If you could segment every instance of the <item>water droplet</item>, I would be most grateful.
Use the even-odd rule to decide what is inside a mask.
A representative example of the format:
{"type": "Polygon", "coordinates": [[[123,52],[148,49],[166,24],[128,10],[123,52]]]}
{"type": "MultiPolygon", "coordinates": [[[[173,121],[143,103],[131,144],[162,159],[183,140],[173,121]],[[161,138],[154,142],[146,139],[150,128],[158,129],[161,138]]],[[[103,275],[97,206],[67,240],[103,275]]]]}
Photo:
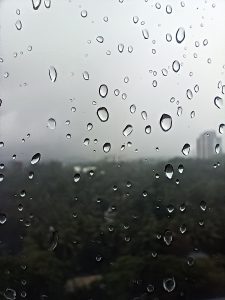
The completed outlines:
{"type": "Polygon", "coordinates": [[[179,229],[182,235],[183,234],[186,232],[187,228],[185,224],[182,224],[179,229]]]}
{"type": "Polygon", "coordinates": [[[32,158],[31,160],[31,164],[33,165],[39,162],[41,158],[41,154],[40,153],[36,153],[32,158]]]}
{"type": "Polygon", "coordinates": [[[44,3],[44,4],[46,8],[50,8],[51,6],[51,0],[45,0],[44,3]]]}
{"type": "Polygon", "coordinates": [[[93,128],[93,124],[92,123],[88,123],[87,126],[87,130],[89,131],[93,128]]]}
{"type": "Polygon", "coordinates": [[[133,18],[133,22],[136,24],[137,22],[138,24],[139,18],[138,16],[134,16],[133,18]]]}
{"type": "Polygon", "coordinates": [[[167,164],[165,167],[165,171],[164,169],[165,174],[168,179],[172,179],[173,175],[174,172],[173,167],[171,164],[167,164]]]}
{"type": "Polygon", "coordinates": [[[124,82],[127,83],[129,82],[129,77],[127,75],[124,79],[124,82]]]}
{"type": "Polygon", "coordinates": [[[104,42],[104,38],[102,36],[98,36],[96,39],[99,43],[103,43],[104,42]]]}
{"type": "Polygon", "coordinates": [[[181,163],[178,167],[178,172],[182,174],[184,170],[184,167],[181,163]]]}
{"type": "Polygon", "coordinates": [[[99,87],[99,95],[103,98],[105,98],[106,97],[108,93],[108,89],[107,85],[103,84],[99,87]]]}
{"type": "Polygon", "coordinates": [[[90,139],[89,138],[85,138],[83,143],[84,143],[85,146],[88,146],[90,142],[90,139]]]}
{"type": "Polygon", "coordinates": [[[172,12],[172,6],[171,5],[167,5],[166,8],[166,12],[167,14],[171,14],[172,12]]]}
{"type": "Polygon", "coordinates": [[[164,68],[163,67],[162,72],[163,76],[167,76],[168,74],[168,70],[164,68]]]}
{"type": "Polygon", "coordinates": [[[130,107],[130,111],[133,115],[136,111],[136,107],[133,103],[130,107]]]}
{"type": "Polygon", "coordinates": [[[200,203],[200,207],[202,211],[206,211],[207,205],[205,201],[201,201],[200,203]]]}
{"type": "Polygon", "coordinates": [[[179,61],[175,60],[172,65],[173,70],[174,72],[178,72],[180,69],[180,65],[179,61]]]}
{"type": "Polygon", "coordinates": [[[172,278],[167,278],[163,280],[163,286],[165,290],[165,291],[170,292],[171,292],[175,289],[176,283],[175,284],[175,280],[172,276],[172,278]]]}
{"type": "Polygon", "coordinates": [[[4,213],[0,213],[0,224],[4,225],[3,224],[7,221],[7,218],[5,214],[4,213]]]}
{"type": "Polygon", "coordinates": [[[106,16],[103,18],[104,22],[108,22],[108,16],[106,16]]]}
{"type": "Polygon", "coordinates": [[[84,70],[83,75],[84,80],[89,80],[89,74],[86,70],[85,72],[84,70]]]}
{"type": "Polygon", "coordinates": [[[99,262],[102,260],[102,256],[101,255],[97,255],[96,257],[96,261],[99,262]]]}
{"type": "Polygon", "coordinates": [[[183,146],[182,151],[183,155],[187,156],[188,154],[189,156],[190,150],[190,144],[187,143],[183,146]]]}
{"type": "Polygon", "coordinates": [[[104,107],[102,107],[97,110],[97,115],[102,122],[104,122],[108,121],[109,117],[109,114],[106,108],[104,107]]]}
{"type": "Polygon", "coordinates": [[[119,96],[120,92],[119,89],[115,89],[114,92],[115,96],[119,96]]]}
{"type": "Polygon", "coordinates": [[[16,298],[16,291],[12,289],[8,288],[7,288],[4,293],[4,295],[5,299],[10,300],[15,300],[16,298]]]}
{"type": "Polygon", "coordinates": [[[208,43],[208,40],[206,39],[203,40],[203,44],[205,47],[208,43]]]}
{"type": "Polygon", "coordinates": [[[56,67],[50,66],[49,71],[49,76],[51,81],[54,82],[56,81],[57,77],[57,72],[55,68],[56,67]]]}
{"type": "Polygon", "coordinates": [[[182,114],[183,110],[181,106],[180,105],[177,109],[177,115],[179,118],[182,114]]]}
{"type": "Polygon", "coordinates": [[[220,124],[219,127],[219,133],[222,134],[224,133],[225,128],[225,124],[220,124]]]}
{"type": "Polygon", "coordinates": [[[148,39],[149,37],[149,33],[147,29],[143,29],[142,32],[142,36],[143,34],[144,39],[148,39]]]}
{"type": "Polygon", "coordinates": [[[170,204],[170,205],[167,206],[167,211],[171,214],[174,210],[174,206],[170,204]]]}
{"type": "Polygon", "coordinates": [[[21,20],[17,20],[15,24],[17,30],[21,30],[22,28],[22,24],[21,20]]]}
{"type": "Polygon", "coordinates": [[[109,152],[111,148],[111,144],[109,143],[105,143],[103,146],[103,150],[106,154],[107,153],[109,152]]]}
{"type": "Polygon", "coordinates": [[[118,46],[118,50],[121,54],[123,52],[124,48],[124,44],[120,43],[118,46]]]}
{"type": "Polygon", "coordinates": [[[128,52],[131,53],[133,52],[133,48],[130,44],[130,46],[128,46],[128,52]]]}
{"type": "Polygon", "coordinates": [[[155,5],[156,8],[159,9],[161,8],[161,5],[158,1],[155,5]]]}
{"type": "Polygon", "coordinates": [[[146,111],[142,111],[141,114],[141,115],[143,119],[143,120],[147,120],[147,112],[146,111]]]}
{"type": "Polygon", "coordinates": [[[16,14],[19,15],[20,15],[20,9],[16,9],[16,14]]]}
{"type": "Polygon", "coordinates": [[[171,42],[172,40],[172,35],[169,33],[167,33],[166,36],[166,40],[167,42],[171,42]]]}
{"type": "Polygon", "coordinates": [[[1,183],[4,179],[4,175],[2,174],[0,174],[0,181],[1,183]]]}
{"type": "Polygon", "coordinates": [[[162,129],[162,130],[166,132],[171,129],[172,125],[172,120],[171,116],[167,114],[163,114],[160,119],[160,125],[162,129]]]}
{"type": "Polygon", "coordinates": [[[146,289],[147,289],[148,292],[151,293],[154,291],[154,286],[151,284],[149,284],[146,289]]]}
{"type": "Polygon", "coordinates": [[[145,132],[146,134],[150,134],[151,132],[151,126],[149,125],[148,124],[145,128],[145,132]]]}
{"type": "Polygon", "coordinates": [[[41,0],[32,0],[33,9],[36,10],[40,7],[41,3],[41,0]]]}
{"type": "Polygon", "coordinates": [[[128,136],[133,132],[133,128],[132,125],[128,125],[124,128],[123,133],[123,135],[127,137],[128,136]]]}
{"type": "Polygon", "coordinates": [[[195,111],[192,111],[190,115],[192,119],[193,118],[195,117],[195,111]]]}
{"type": "Polygon", "coordinates": [[[87,11],[86,10],[82,10],[81,13],[81,15],[83,18],[87,17],[87,11]]]}
{"type": "Polygon", "coordinates": [[[77,183],[80,179],[80,174],[78,173],[77,172],[74,176],[74,182],[76,182],[77,183]]]}
{"type": "Polygon", "coordinates": [[[191,90],[189,88],[186,92],[186,95],[189,100],[191,100],[193,98],[193,94],[191,90]]]}
{"type": "Polygon", "coordinates": [[[215,149],[215,153],[218,154],[220,153],[220,144],[216,144],[215,149]]]}
{"type": "Polygon", "coordinates": [[[221,109],[222,105],[223,105],[223,99],[221,97],[217,96],[214,98],[214,103],[217,108],[221,109]]]}
{"type": "Polygon", "coordinates": [[[167,246],[168,246],[172,243],[173,239],[173,236],[171,231],[170,230],[166,230],[164,234],[163,239],[167,246]]]}
{"type": "Polygon", "coordinates": [[[56,122],[54,118],[49,118],[48,121],[48,128],[51,129],[55,129],[56,127],[56,122]]]}
{"type": "Polygon", "coordinates": [[[53,227],[50,227],[50,231],[49,229],[50,233],[49,244],[48,250],[50,251],[54,251],[56,248],[57,247],[59,238],[58,233],[53,227]]]}
{"type": "Polygon", "coordinates": [[[178,43],[182,43],[185,38],[185,32],[184,28],[180,27],[180,29],[179,27],[176,33],[176,40],[178,43]]]}
{"type": "Polygon", "coordinates": [[[31,179],[33,179],[34,175],[34,172],[31,171],[29,174],[28,178],[31,179]]]}

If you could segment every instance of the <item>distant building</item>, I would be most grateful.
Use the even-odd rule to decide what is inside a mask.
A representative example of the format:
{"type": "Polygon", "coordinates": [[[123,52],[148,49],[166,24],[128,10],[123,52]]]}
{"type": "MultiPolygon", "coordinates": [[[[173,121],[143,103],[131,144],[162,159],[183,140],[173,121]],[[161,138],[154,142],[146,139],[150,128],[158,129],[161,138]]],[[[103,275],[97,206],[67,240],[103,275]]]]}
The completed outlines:
{"type": "Polygon", "coordinates": [[[207,159],[212,157],[217,153],[221,152],[222,148],[222,142],[221,138],[217,137],[215,131],[209,131],[200,135],[197,140],[197,157],[201,159],[207,159]]]}

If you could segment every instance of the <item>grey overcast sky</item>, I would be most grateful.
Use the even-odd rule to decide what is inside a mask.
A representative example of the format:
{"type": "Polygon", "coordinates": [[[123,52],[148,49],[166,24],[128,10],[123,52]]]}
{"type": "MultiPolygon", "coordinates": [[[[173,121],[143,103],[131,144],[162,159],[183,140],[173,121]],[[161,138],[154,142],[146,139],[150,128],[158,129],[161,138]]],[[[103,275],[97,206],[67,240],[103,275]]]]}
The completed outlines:
{"type": "MultiPolygon", "coordinates": [[[[47,8],[49,1],[43,1],[37,10],[33,9],[32,0],[0,0],[0,96],[2,103],[0,110],[0,138],[4,145],[0,150],[0,160],[10,160],[15,153],[19,160],[30,161],[32,155],[39,151],[42,155],[42,160],[57,159],[64,161],[77,160],[93,160],[105,157],[115,157],[119,159],[146,157],[170,158],[179,155],[184,144],[188,142],[191,146],[191,156],[196,154],[196,138],[205,131],[214,130],[218,133],[219,124],[225,123],[225,104],[219,109],[214,103],[214,98],[218,96],[224,99],[225,87],[225,1],[221,0],[152,1],[138,0],[51,0],[51,6],[47,8]],[[166,132],[161,129],[159,120],[163,113],[172,117],[172,128],[166,132]],[[96,113],[99,107],[106,107],[109,113],[109,121],[101,122],[96,113]],[[180,44],[176,40],[176,33],[179,28],[185,29],[185,38],[180,44]],[[105,98],[100,97],[98,87],[106,83],[109,92],[105,98]],[[54,83],[49,76],[50,65],[56,69],[58,75],[54,83]],[[123,134],[123,129],[129,124],[133,126],[133,131],[127,138],[123,134]],[[55,118],[56,128],[51,130],[48,125],[48,118],[55,118]],[[108,154],[103,152],[103,144],[107,142],[111,143],[111,149],[108,154]],[[179,72],[175,72],[172,66],[176,59],[180,64],[179,72]],[[151,133],[146,135],[145,130],[146,125],[151,125],[151,133]],[[186,93],[189,88],[193,94],[192,99],[188,99],[186,93]],[[82,72],[88,72],[90,80],[84,80],[82,72]],[[137,111],[132,115],[129,107],[134,104],[137,111]],[[147,120],[142,119],[141,111],[147,111],[147,120]],[[90,144],[85,146],[83,142],[86,137],[90,139],[90,144]],[[118,44],[124,44],[123,52],[119,52],[118,44]],[[87,123],[92,123],[93,127],[89,132],[87,129],[87,123]],[[23,25],[19,31],[15,24],[19,25],[19,20],[23,25]],[[117,89],[121,92],[117,97],[113,92],[117,89]],[[162,69],[166,69],[167,76],[162,75],[162,69]],[[199,91],[194,91],[195,85],[199,85],[199,91]],[[191,111],[195,111],[195,117],[191,118],[191,111]],[[66,134],[71,134],[71,139],[66,138],[66,134]],[[175,102],[170,102],[171,97],[175,98],[175,102]],[[178,106],[181,113],[177,115],[178,106]],[[124,143],[125,149],[120,151],[124,143]],[[171,34],[172,40],[167,41],[171,34]],[[65,124],[70,119],[70,125],[65,124]],[[127,147],[127,142],[133,143],[127,147]],[[130,78],[127,83],[125,77],[130,78]],[[72,107],[77,108],[74,113],[72,107]]],[[[34,0],[36,5],[40,0],[34,0]]]]}

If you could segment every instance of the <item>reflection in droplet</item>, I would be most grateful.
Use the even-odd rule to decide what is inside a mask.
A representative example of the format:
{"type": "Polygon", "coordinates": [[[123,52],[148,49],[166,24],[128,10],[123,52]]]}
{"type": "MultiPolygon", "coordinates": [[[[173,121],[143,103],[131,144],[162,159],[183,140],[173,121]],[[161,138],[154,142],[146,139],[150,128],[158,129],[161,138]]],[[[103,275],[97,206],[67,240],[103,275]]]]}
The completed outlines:
{"type": "Polygon", "coordinates": [[[187,143],[183,146],[182,151],[183,155],[187,156],[188,154],[189,156],[190,150],[190,144],[187,143]]]}
{"type": "Polygon", "coordinates": [[[175,60],[172,65],[173,70],[174,72],[178,72],[180,69],[180,65],[179,61],[175,60]]]}
{"type": "Polygon", "coordinates": [[[40,153],[36,153],[32,158],[31,160],[31,164],[33,165],[39,162],[41,158],[41,154],[40,153]]]}
{"type": "Polygon", "coordinates": [[[97,110],[97,115],[102,122],[106,122],[109,118],[109,114],[106,108],[104,107],[102,107],[97,110]]]}
{"type": "Polygon", "coordinates": [[[172,276],[172,278],[167,278],[163,280],[163,286],[165,290],[165,291],[170,292],[171,292],[175,289],[176,283],[175,284],[175,280],[172,276]]]}
{"type": "Polygon", "coordinates": [[[15,24],[15,25],[17,29],[17,30],[21,30],[22,28],[22,22],[19,20],[17,20],[15,24]]]}
{"type": "Polygon", "coordinates": [[[48,127],[51,129],[55,129],[56,127],[56,122],[54,118],[49,118],[48,121],[48,127]]]}
{"type": "Polygon", "coordinates": [[[103,150],[106,154],[107,153],[109,152],[111,148],[111,144],[109,143],[105,143],[103,146],[103,150]]]}
{"type": "Polygon", "coordinates": [[[163,114],[160,119],[160,125],[163,131],[165,131],[165,132],[171,129],[172,125],[172,120],[171,116],[167,114],[163,114]]]}
{"type": "Polygon", "coordinates": [[[222,105],[223,105],[223,99],[221,97],[217,96],[214,98],[214,103],[217,108],[221,109],[222,105]]]}
{"type": "Polygon", "coordinates": [[[177,30],[176,35],[176,40],[178,43],[182,43],[185,38],[185,32],[184,28],[181,27],[177,30]]]}
{"type": "Polygon", "coordinates": [[[174,171],[173,170],[173,166],[171,164],[167,164],[165,167],[165,171],[164,169],[165,174],[168,179],[172,179],[174,171]]]}
{"type": "Polygon", "coordinates": [[[57,77],[57,72],[54,66],[50,66],[49,71],[49,76],[51,81],[54,82],[56,81],[57,77]]]}
{"type": "Polygon", "coordinates": [[[41,3],[41,0],[32,0],[33,9],[36,10],[40,7],[41,3]]]}
{"type": "Polygon", "coordinates": [[[105,98],[106,97],[108,93],[108,89],[107,85],[103,84],[99,87],[99,95],[103,98],[105,98]]]}
{"type": "Polygon", "coordinates": [[[132,133],[133,129],[132,125],[128,125],[124,128],[123,132],[123,135],[127,137],[128,136],[132,133]]]}

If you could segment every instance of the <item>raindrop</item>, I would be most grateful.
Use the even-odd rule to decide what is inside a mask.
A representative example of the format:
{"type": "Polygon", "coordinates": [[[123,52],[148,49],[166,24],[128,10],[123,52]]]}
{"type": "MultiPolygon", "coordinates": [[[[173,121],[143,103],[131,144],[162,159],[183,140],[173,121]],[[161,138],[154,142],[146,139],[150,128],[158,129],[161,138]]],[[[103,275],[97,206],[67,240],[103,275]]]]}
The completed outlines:
{"type": "Polygon", "coordinates": [[[108,22],[108,17],[106,16],[103,18],[104,22],[108,22]]]}
{"type": "Polygon", "coordinates": [[[41,0],[32,0],[33,9],[36,10],[40,7],[41,3],[41,0]]]}
{"type": "Polygon", "coordinates": [[[187,143],[183,146],[182,151],[183,155],[187,156],[188,154],[189,156],[190,150],[190,144],[187,143]]]}
{"type": "Polygon", "coordinates": [[[33,165],[39,162],[41,158],[41,154],[40,153],[36,153],[32,158],[31,160],[31,164],[33,165]]]}
{"type": "Polygon", "coordinates": [[[120,43],[118,46],[118,50],[121,54],[123,52],[124,48],[124,44],[120,43]]]}
{"type": "Polygon", "coordinates": [[[196,84],[194,87],[194,91],[197,93],[199,90],[199,86],[196,84]]]}
{"type": "Polygon", "coordinates": [[[50,66],[49,71],[49,76],[51,81],[54,82],[56,81],[57,77],[57,72],[55,68],[56,67],[50,66]]]}
{"type": "Polygon", "coordinates": [[[87,17],[87,11],[86,10],[82,10],[81,13],[81,15],[83,18],[87,17]]]}
{"type": "Polygon", "coordinates": [[[46,8],[50,8],[51,4],[51,0],[45,0],[44,3],[44,4],[46,8]]]}
{"type": "Polygon", "coordinates": [[[174,206],[170,204],[170,205],[167,206],[167,211],[171,214],[174,210],[174,206]]]}
{"type": "Polygon", "coordinates": [[[218,144],[216,144],[215,149],[215,153],[218,154],[220,153],[220,145],[218,144]]]}
{"type": "Polygon", "coordinates": [[[177,115],[178,117],[182,115],[183,110],[182,107],[179,106],[177,109],[177,115]]]}
{"type": "Polygon", "coordinates": [[[208,43],[208,40],[206,39],[203,40],[203,44],[205,47],[208,43]]]}
{"type": "Polygon", "coordinates": [[[149,33],[147,29],[143,29],[142,32],[142,36],[143,34],[144,39],[148,39],[149,37],[149,33]]]}
{"type": "Polygon", "coordinates": [[[55,129],[56,127],[56,122],[54,118],[49,118],[48,121],[48,128],[51,129],[55,129]]]}
{"type": "Polygon", "coordinates": [[[92,123],[88,123],[87,126],[87,130],[89,131],[93,128],[93,124],[92,123]]]}
{"type": "Polygon", "coordinates": [[[172,40],[172,35],[169,33],[167,33],[166,36],[166,40],[169,42],[173,41],[172,40]]]}
{"type": "Polygon", "coordinates": [[[167,5],[166,8],[166,12],[167,14],[171,14],[172,12],[172,6],[171,5],[167,5]]]}
{"type": "Polygon", "coordinates": [[[21,30],[22,28],[22,22],[19,20],[17,20],[15,24],[15,25],[17,29],[17,30],[21,30]]]}
{"type": "Polygon", "coordinates": [[[80,179],[80,175],[81,174],[77,173],[74,175],[74,182],[77,183],[80,179]]]}
{"type": "Polygon", "coordinates": [[[130,44],[130,46],[128,46],[128,52],[131,53],[133,52],[133,48],[130,44]]]}
{"type": "Polygon", "coordinates": [[[102,36],[98,36],[96,39],[99,43],[103,43],[104,42],[104,38],[102,36]]]}
{"type": "Polygon", "coordinates": [[[225,128],[225,124],[220,124],[219,127],[219,133],[222,134],[224,133],[225,128]]]}
{"type": "Polygon", "coordinates": [[[7,288],[4,293],[4,295],[5,299],[10,300],[15,300],[16,298],[16,291],[12,289],[8,288],[7,288]]]}
{"type": "Polygon", "coordinates": [[[104,122],[108,121],[109,117],[109,114],[106,108],[104,107],[102,107],[97,110],[97,115],[102,122],[104,122]]]}
{"type": "Polygon", "coordinates": [[[175,289],[176,283],[175,284],[175,280],[172,276],[172,278],[167,278],[163,280],[163,286],[165,290],[165,291],[170,292],[171,292],[175,289]]]}
{"type": "Polygon", "coordinates": [[[4,224],[7,220],[7,218],[5,214],[4,213],[0,213],[0,224],[4,224]]]}
{"type": "Polygon", "coordinates": [[[151,126],[149,125],[148,124],[145,128],[145,132],[146,134],[150,134],[151,132],[151,126]]]}
{"type": "Polygon", "coordinates": [[[190,115],[192,119],[193,118],[195,117],[195,111],[192,111],[190,115]]]}
{"type": "Polygon", "coordinates": [[[182,43],[185,38],[185,32],[184,28],[180,27],[180,29],[179,27],[176,33],[176,40],[178,43],[182,43]]]}
{"type": "Polygon", "coordinates": [[[33,179],[34,175],[34,172],[31,171],[29,174],[28,178],[31,179],[33,179]]]}
{"type": "Polygon", "coordinates": [[[83,143],[84,143],[85,146],[88,146],[90,142],[90,139],[89,138],[85,138],[83,143]]]}
{"type": "Polygon", "coordinates": [[[164,169],[165,174],[168,179],[172,179],[173,175],[174,172],[173,167],[171,164],[167,164],[165,167],[165,171],[164,169]]]}
{"type": "Polygon", "coordinates": [[[136,24],[137,22],[138,24],[139,18],[138,16],[134,16],[133,18],[133,22],[136,24]]]}
{"type": "Polygon", "coordinates": [[[108,93],[108,89],[107,85],[103,84],[99,87],[99,95],[103,98],[105,98],[106,97],[108,93]]]}
{"type": "Polygon", "coordinates": [[[142,111],[141,114],[141,115],[143,119],[143,120],[147,120],[147,112],[146,111],[142,111]]]}
{"type": "Polygon", "coordinates": [[[179,61],[175,60],[172,65],[173,70],[174,72],[178,72],[180,69],[180,65],[179,61]]]}
{"type": "Polygon", "coordinates": [[[168,74],[168,70],[164,68],[163,67],[162,72],[163,76],[167,76],[168,74]]]}
{"type": "Polygon", "coordinates": [[[217,108],[221,109],[221,108],[223,104],[223,99],[221,97],[217,96],[214,98],[214,103],[216,107],[217,105],[217,108]]]}
{"type": "Polygon", "coordinates": [[[187,229],[185,224],[182,224],[179,229],[182,235],[183,234],[185,233],[187,229]]]}
{"type": "Polygon", "coordinates": [[[124,79],[124,82],[127,83],[129,82],[129,77],[127,75],[124,79]]]}
{"type": "Polygon", "coordinates": [[[123,135],[127,137],[128,136],[133,132],[133,128],[132,125],[128,125],[124,128],[123,133],[123,135]]]}
{"type": "Polygon", "coordinates": [[[193,98],[193,94],[191,90],[189,88],[186,92],[186,95],[189,100],[191,100],[193,98]]]}
{"type": "Polygon", "coordinates": [[[184,170],[184,167],[181,163],[178,167],[178,172],[182,174],[184,170]]]}
{"type": "Polygon", "coordinates": [[[158,1],[155,5],[156,8],[159,9],[161,8],[161,5],[158,1]]]}
{"type": "Polygon", "coordinates": [[[109,143],[105,143],[103,146],[103,150],[106,154],[107,153],[109,152],[111,148],[111,144],[109,143]]]}
{"type": "Polygon", "coordinates": [[[205,201],[201,201],[200,203],[200,207],[202,211],[206,211],[207,205],[205,201]]]}
{"type": "Polygon", "coordinates": [[[160,119],[160,125],[162,129],[162,130],[166,132],[171,129],[172,125],[172,120],[171,116],[167,114],[163,114],[160,119]]]}
{"type": "Polygon", "coordinates": [[[16,12],[17,15],[20,15],[20,9],[17,9],[16,12]]]}
{"type": "Polygon", "coordinates": [[[32,51],[32,46],[30,44],[27,48],[28,51],[32,51]]]}
{"type": "Polygon", "coordinates": [[[136,111],[136,107],[133,103],[130,107],[130,111],[133,115],[136,111]]]}
{"type": "Polygon", "coordinates": [[[58,233],[53,227],[50,227],[50,233],[49,246],[48,250],[50,251],[54,251],[56,248],[57,247],[59,238],[58,233]]]}
{"type": "Polygon", "coordinates": [[[154,291],[154,286],[151,284],[149,284],[146,289],[147,289],[148,292],[151,293],[154,291]]]}
{"type": "Polygon", "coordinates": [[[164,234],[163,239],[167,246],[168,246],[172,243],[173,239],[172,232],[170,230],[166,230],[164,234]]]}
{"type": "Polygon", "coordinates": [[[89,80],[89,74],[86,70],[85,72],[84,70],[83,75],[84,80],[89,80]]]}
{"type": "Polygon", "coordinates": [[[0,174],[0,181],[1,183],[4,179],[4,175],[2,174],[0,174]]]}
{"type": "Polygon", "coordinates": [[[120,92],[119,89],[115,89],[114,91],[114,95],[117,96],[119,96],[120,92]]]}

